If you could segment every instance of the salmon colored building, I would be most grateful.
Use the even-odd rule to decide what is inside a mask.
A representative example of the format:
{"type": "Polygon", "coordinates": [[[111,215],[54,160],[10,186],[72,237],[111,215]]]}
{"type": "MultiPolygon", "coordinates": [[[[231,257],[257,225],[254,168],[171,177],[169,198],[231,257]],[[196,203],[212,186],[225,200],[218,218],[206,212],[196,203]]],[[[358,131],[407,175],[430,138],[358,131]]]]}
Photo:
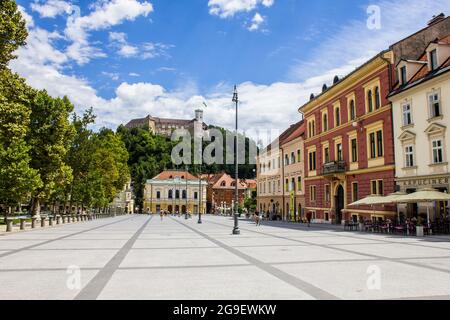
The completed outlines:
{"type": "Polygon", "coordinates": [[[349,204],[370,195],[387,195],[395,191],[395,168],[391,104],[387,98],[390,92],[394,58],[392,51],[384,51],[341,80],[336,77],[331,88],[324,87],[320,95],[311,97],[310,101],[299,108],[306,122],[305,161],[305,212],[315,223],[334,223],[339,224],[349,220],[381,218],[396,215],[395,209],[391,207],[350,207],[349,204]]]}

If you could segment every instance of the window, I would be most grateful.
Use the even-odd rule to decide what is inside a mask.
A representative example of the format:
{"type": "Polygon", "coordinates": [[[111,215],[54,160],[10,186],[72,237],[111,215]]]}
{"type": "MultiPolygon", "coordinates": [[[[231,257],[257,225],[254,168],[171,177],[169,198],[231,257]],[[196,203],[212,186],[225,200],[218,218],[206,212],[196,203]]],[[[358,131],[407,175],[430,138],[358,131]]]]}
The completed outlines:
{"type": "Polygon", "coordinates": [[[374,159],[378,157],[383,157],[383,134],[381,130],[378,131],[370,133],[369,137],[370,143],[370,155],[371,159],[374,159]]]}
{"type": "Polygon", "coordinates": [[[301,162],[301,150],[297,150],[297,162],[301,162]]]}
{"type": "Polygon", "coordinates": [[[403,66],[400,70],[401,84],[404,85],[407,83],[407,70],[406,66],[403,66]]]}
{"type": "Polygon", "coordinates": [[[299,176],[297,180],[297,187],[298,191],[302,191],[302,177],[299,176]]]}
{"type": "Polygon", "coordinates": [[[338,106],[335,110],[335,126],[337,127],[341,125],[340,109],[338,106]]]}
{"type": "Polygon", "coordinates": [[[289,190],[289,179],[286,179],[285,184],[285,191],[288,192],[289,190]]]}
{"type": "Polygon", "coordinates": [[[373,158],[371,159],[376,158],[376,150],[375,137],[375,133],[371,133],[370,136],[370,157],[373,158]]]}
{"type": "Polygon", "coordinates": [[[288,155],[285,155],[285,166],[288,166],[289,164],[289,159],[288,155]]]}
{"type": "Polygon", "coordinates": [[[310,186],[310,201],[316,201],[316,186],[310,186]]]}
{"type": "Polygon", "coordinates": [[[405,166],[409,168],[414,166],[414,150],[412,145],[405,147],[405,166]]]}
{"type": "Polygon", "coordinates": [[[161,192],[159,191],[157,191],[156,195],[157,199],[161,199],[161,192]]]}
{"type": "Polygon", "coordinates": [[[371,191],[372,195],[384,195],[384,185],[383,180],[372,180],[371,183],[371,191]]]}
{"type": "Polygon", "coordinates": [[[296,185],[295,178],[292,178],[291,181],[291,187],[290,191],[295,191],[296,189],[296,185]]]}
{"type": "Polygon", "coordinates": [[[331,190],[330,185],[325,185],[325,202],[328,203],[331,201],[331,190]]]}
{"type": "Polygon", "coordinates": [[[411,106],[409,103],[404,103],[402,107],[403,119],[403,126],[407,126],[412,124],[411,106]]]}
{"type": "Polygon", "coordinates": [[[381,108],[381,99],[379,87],[376,87],[375,90],[375,107],[377,110],[381,108]]]}
{"type": "Polygon", "coordinates": [[[443,163],[444,159],[443,158],[443,141],[439,139],[440,140],[435,140],[432,142],[433,160],[433,164],[438,164],[443,163]]]}
{"type": "Polygon", "coordinates": [[[324,162],[325,164],[330,162],[329,146],[328,148],[327,146],[324,150],[324,162]]]}
{"type": "Polygon", "coordinates": [[[442,114],[441,110],[440,95],[438,92],[436,92],[429,95],[429,102],[430,114],[431,118],[433,118],[441,116],[442,114]]]}
{"type": "Polygon", "coordinates": [[[174,198],[173,197],[173,191],[171,190],[169,190],[168,197],[170,199],[174,198]]]}
{"type": "Polygon", "coordinates": [[[358,184],[357,182],[353,182],[352,185],[352,202],[355,202],[359,200],[358,189],[358,184]]]}
{"type": "Polygon", "coordinates": [[[368,112],[372,112],[373,110],[373,97],[372,90],[369,90],[367,95],[368,111],[368,112]]]}
{"type": "Polygon", "coordinates": [[[187,198],[187,192],[188,191],[184,190],[182,192],[182,198],[185,199],[187,198]]]}
{"type": "Polygon", "coordinates": [[[326,131],[328,131],[328,118],[326,113],[324,113],[323,116],[323,129],[324,133],[326,131]]]}
{"type": "Polygon", "coordinates": [[[358,161],[358,154],[357,143],[357,139],[355,138],[351,140],[351,152],[352,154],[351,159],[353,163],[354,163],[358,161]]]}
{"type": "Polygon", "coordinates": [[[309,171],[315,171],[316,169],[316,151],[314,151],[309,153],[309,171]]]}
{"type": "Polygon", "coordinates": [[[350,107],[350,118],[351,120],[355,120],[356,118],[356,114],[355,101],[352,99],[350,102],[349,109],[350,107]]]}
{"type": "Polygon", "coordinates": [[[178,199],[180,199],[180,191],[178,190],[176,190],[175,194],[175,198],[178,199]]]}
{"type": "Polygon", "coordinates": [[[314,120],[310,120],[308,124],[308,133],[309,135],[307,136],[311,137],[315,136],[315,122],[314,120]]]}
{"type": "Polygon", "coordinates": [[[194,199],[198,199],[198,192],[194,192],[194,199]]]}
{"type": "Polygon", "coordinates": [[[383,134],[381,130],[380,130],[376,132],[377,138],[377,153],[378,157],[383,157],[383,134]]]}
{"type": "Polygon", "coordinates": [[[295,154],[293,151],[291,154],[291,162],[289,163],[294,164],[295,164],[295,154]]]}
{"type": "Polygon", "coordinates": [[[338,144],[336,145],[337,157],[337,161],[343,161],[343,155],[342,144],[338,144]]]}
{"type": "Polygon", "coordinates": [[[430,52],[430,64],[431,70],[436,70],[438,67],[437,50],[435,49],[430,52]]]}

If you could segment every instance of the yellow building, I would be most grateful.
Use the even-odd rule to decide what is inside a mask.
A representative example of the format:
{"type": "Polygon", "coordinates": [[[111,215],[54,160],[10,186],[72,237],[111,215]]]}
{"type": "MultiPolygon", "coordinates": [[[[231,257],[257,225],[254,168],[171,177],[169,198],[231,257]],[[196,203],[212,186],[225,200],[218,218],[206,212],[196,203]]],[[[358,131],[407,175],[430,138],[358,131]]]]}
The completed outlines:
{"type": "Polygon", "coordinates": [[[186,171],[164,171],[152,179],[146,182],[144,194],[144,212],[157,213],[161,211],[167,211],[171,213],[185,213],[187,208],[188,212],[196,214],[199,212],[206,213],[206,204],[207,182],[204,181],[186,171]]]}

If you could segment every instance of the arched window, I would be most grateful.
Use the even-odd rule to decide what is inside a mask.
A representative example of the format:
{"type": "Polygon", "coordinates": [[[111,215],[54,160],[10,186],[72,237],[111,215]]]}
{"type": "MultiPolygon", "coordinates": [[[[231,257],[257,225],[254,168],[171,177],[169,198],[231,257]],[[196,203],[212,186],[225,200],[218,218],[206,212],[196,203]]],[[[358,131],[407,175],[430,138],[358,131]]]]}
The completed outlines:
{"type": "Polygon", "coordinates": [[[157,191],[157,199],[160,199],[161,197],[161,192],[159,191],[157,191]]]}
{"type": "Polygon", "coordinates": [[[224,181],[222,181],[221,186],[224,187],[226,186],[226,182],[224,181]]]}
{"type": "Polygon", "coordinates": [[[371,112],[373,111],[373,95],[372,90],[369,90],[367,95],[368,111],[371,112]]]}
{"type": "Polygon", "coordinates": [[[350,116],[351,120],[355,120],[356,118],[356,112],[355,105],[355,101],[352,99],[350,102],[350,116]]]}
{"type": "Polygon", "coordinates": [[[379,88],[380,87],[376,87],[375,90],[375,107],[377,110],[380,109],[381,105],[381,100],[379,88]]]}
{"type": "Polygon", "coordinates": [[[231,184],[232,187],[235,187],[236,185],[237,184],[233,181],[231,184]]]}
{"type": "Polygon", "coordinates": [[[173,197],[173,190],[169,190],[168,197],[170,199],[174,198],[173,197]]]}
{"type": "Polygon", "coordinates": [[[341,122],[340,113],[340,109],[339,107],[335,109],[335,118],[336,126],[340,126],[341,122]]]}
{"type": "Polygon", "coordinates": [[[285,155],[285,166],[288,166],[289,164],[289,159],[288,155],[285,155]]]}
{"type": "Polygon", "coordinates": [[[324,133],[326,131],[328,131],[328,118],[326,113],[324,114],[323,115],[323,129],[324,133]]]}
{"type": "Polygon", "coordinates": [[[182,192],[182,198],[185,199],[187,198],[187,192],[188,191],[184,190],[182,192]]]}
{"type": "Polygon", "coordinates": [[[180,198],[180,191],[178,190],[176,190],[175,194],[175,198],[178,199],[180,198]]]}

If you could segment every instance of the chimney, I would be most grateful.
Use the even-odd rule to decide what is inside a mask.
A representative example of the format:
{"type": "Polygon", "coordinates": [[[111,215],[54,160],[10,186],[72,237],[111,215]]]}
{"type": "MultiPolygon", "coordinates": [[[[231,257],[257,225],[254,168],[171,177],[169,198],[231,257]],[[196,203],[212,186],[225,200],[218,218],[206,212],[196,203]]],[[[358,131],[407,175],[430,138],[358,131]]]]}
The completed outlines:
{"type": "Polygon", "coordinates": [[[433,17],[428,23],[428,26],[431,26],[435,24],[444,20],[445,18],[445,14],[443,13],[438,14],[440,15],[434,16],[433,17]]]}

